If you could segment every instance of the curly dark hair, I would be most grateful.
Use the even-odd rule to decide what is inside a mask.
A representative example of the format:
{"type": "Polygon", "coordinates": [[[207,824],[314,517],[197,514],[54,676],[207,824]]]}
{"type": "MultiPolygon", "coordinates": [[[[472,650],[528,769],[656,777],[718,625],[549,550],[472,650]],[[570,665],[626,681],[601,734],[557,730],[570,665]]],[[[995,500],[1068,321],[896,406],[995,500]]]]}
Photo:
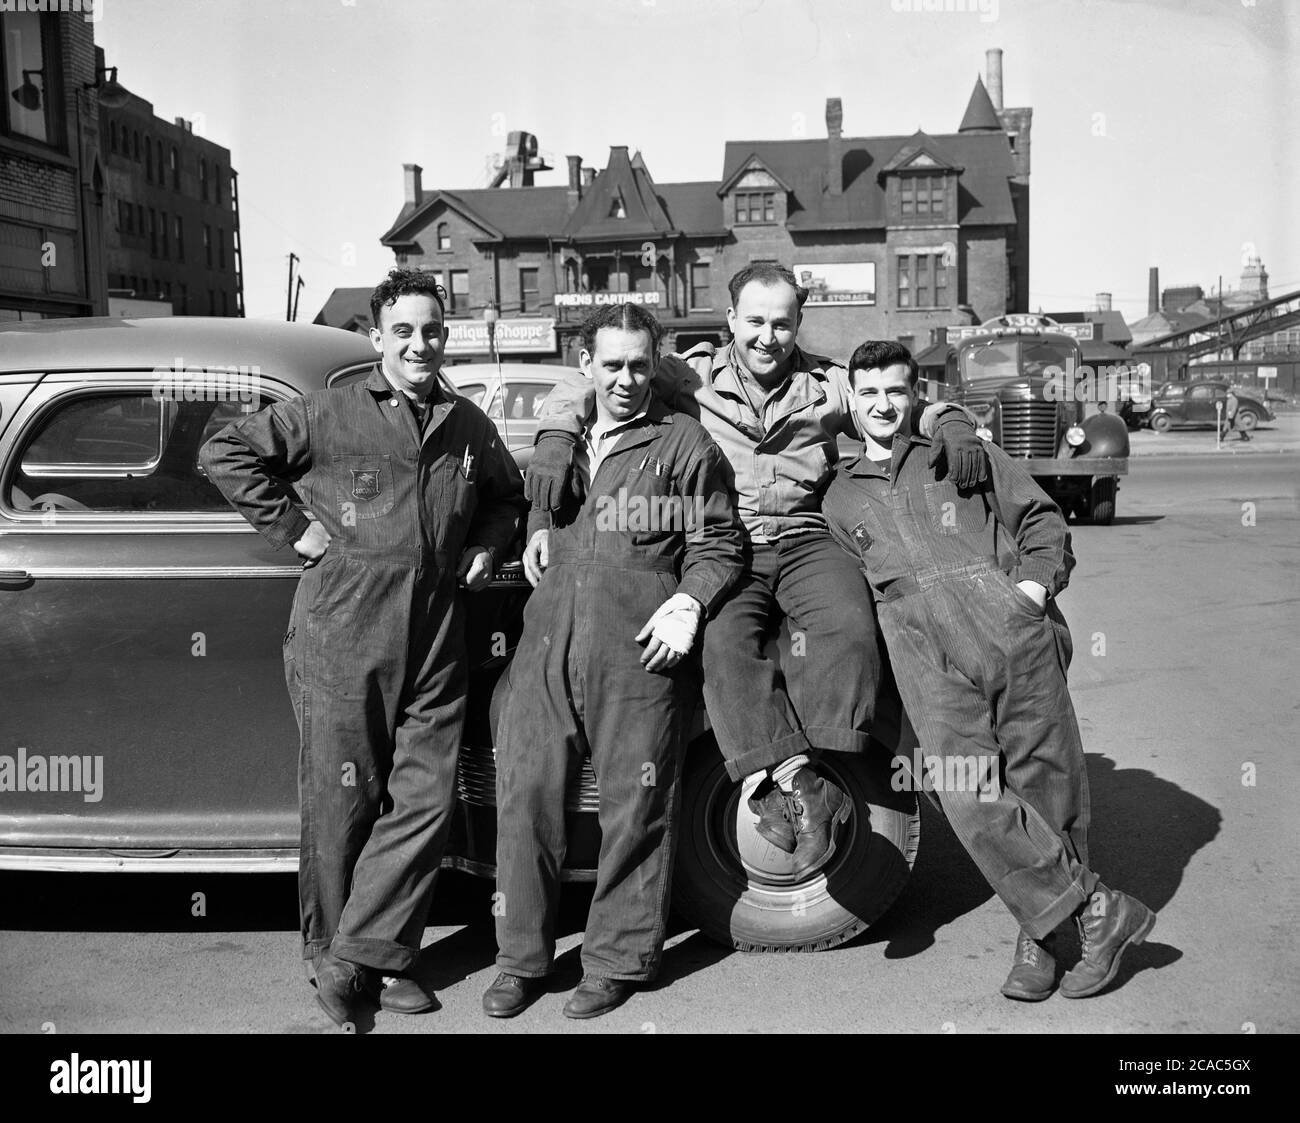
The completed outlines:
{"type": "Polygon", "coordinates": [[[641,305],[625,303],[601,305],[586,318],[581,329],[581,341],[583,349],[594,356],[596,336],[602,328],[616,328],[631,332],[644,331],[650,335],[652,356],[658,355],[663,330],[656,318],[641,305]]]}
{"type": "Polygon", "coordinates": [[[856,371],[880,369],[901,363],[907,366],[910,385],[915,389],[919,376],[919,367],[908,348],[894,341],[884,340],[868,340],[857,347],[849,360],[848,369],[851,386],[856,371]]]}
{"type": "Polygon", "coordinates": [[[396,301],[401,296],[412,294],[425,294],[434,298],[444,319],[446,315],[445,297],[447,292],[437,281],[437,275],[426,270],[397,267],[391,270],[385,278],[373,291],[370,298],[370,309],[374,326],[380,328],[380,310],[396,301]]]}

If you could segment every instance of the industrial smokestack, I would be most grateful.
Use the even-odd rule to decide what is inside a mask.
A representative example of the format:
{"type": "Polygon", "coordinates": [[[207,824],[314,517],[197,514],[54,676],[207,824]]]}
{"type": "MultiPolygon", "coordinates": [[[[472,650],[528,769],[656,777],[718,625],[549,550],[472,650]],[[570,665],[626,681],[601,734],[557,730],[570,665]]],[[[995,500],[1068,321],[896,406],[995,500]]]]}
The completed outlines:
{"type": "Polygon", "coordinates": [[[1148,315],[1152,315],[1160,311],[1159,267],[1150,267],[1149,272],[1148,295],[1148,315]]]}
{"type": "Polygon", "coordinates": [[[1002,48],[991,48],[986,51],[986,86],[991,100],[995,109],[1000,112],[1004,109],[1003,96],[1002,48]]]}
{"type": "Polygon", "coordinates": [[[1112,294],[1108,292],[1098,292],[1096,295],[1096,310],[1100,312],[1108,312],[1112,310],[1112,294]]]}

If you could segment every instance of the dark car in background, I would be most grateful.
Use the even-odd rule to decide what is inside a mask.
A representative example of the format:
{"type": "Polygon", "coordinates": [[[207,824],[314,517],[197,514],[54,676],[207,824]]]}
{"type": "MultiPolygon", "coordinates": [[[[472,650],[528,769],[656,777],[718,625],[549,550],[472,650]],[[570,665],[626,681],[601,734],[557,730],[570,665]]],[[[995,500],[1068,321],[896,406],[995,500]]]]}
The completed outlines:
{"type": "Polygon", "coordinates": [[[1251,431],[1261,422],[1272,422],[1276,418],[1261,393],[1235,386],[1226,381],[1201,379],[1182,382],[1163,383],[1153,398],[1146,422],[1155,432],[1162,433],[1175,428],[1215,428],[1220,422],[1216,402],[1224,402],[1230,385],[1238,400],[1237,427],[1251,431]]]}
{"type": "MultiPolygon", "coordinates": [[[[187,318],[62,320],[0,326],[0,782],[0,868],[55,871],[255,872],[296,869],[298,860],[297,731],[284,683],[281,640],[302,565],[290,550],[275,550],[230,508],[199,466],[199,448],[226,423],[278,400],[367,376],[377,359],[367,338],[332,328],[275,322],[187,318]]],[[[800,879],[789,875],[791,858],[756,836],[755,816],[727,776],[701,706],[692,729],[684,776],[674,900],[689,923],[724,943],[748,949],[818,949],[843,943],[881,915],[903,888],[918,850],[919,816],[915,794],[893,783],[892,751],[908,759],[916,742],[900,717],[868,756],[828,753],[822,767],[852,798],[853,811],[827,864],[800,879]]],[[[466,597],[470,677],[468,713],[458,772],[459,805],[444,865],[484,877],[495,875],[495,731],[529,588],[517,561],[506,561],[488,590],[466,597]]],[[[570,780],[567,880],[593,880],[600,844],[595,777],[587,760],[570,780]]],[[[506,396],[497,422],[513,449],[531,442],[527,424],[563,368],[505,367],[506,396]]],[[[501,398],[497,367],[448,367],[447,381],[494,409],[501,398]]],[[[787,633],[773,636],[794,698],[824,685],[804,682],[787,633]]]]}

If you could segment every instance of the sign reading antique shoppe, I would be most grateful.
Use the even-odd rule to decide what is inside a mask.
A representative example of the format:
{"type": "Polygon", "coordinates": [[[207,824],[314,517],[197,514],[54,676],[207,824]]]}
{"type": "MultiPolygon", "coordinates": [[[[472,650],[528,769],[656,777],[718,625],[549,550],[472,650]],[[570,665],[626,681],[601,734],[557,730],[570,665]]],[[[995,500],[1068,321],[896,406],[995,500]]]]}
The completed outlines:
{"type": "MultiPolygon", "coordinates": [[[[554,353],[557,347],[554,318],[540,318],[536,319],[502,319],[497,321],[495,331],[497,348],[500,354],[543,353],[554,353]]],[[[446,354],[485,353],[489,350],[487,326],[482,320],[449,320],[447,324],[449,331],[446,354]]]]}
{"type": "Polygon", "coordinates": [[[554,304],[558,307],[579,307],[612,304],[622,304],[626,303],[648,305],[660,305],[662,294],[655,292],[591,292],[587,293],[555,293],[554,304]]]}

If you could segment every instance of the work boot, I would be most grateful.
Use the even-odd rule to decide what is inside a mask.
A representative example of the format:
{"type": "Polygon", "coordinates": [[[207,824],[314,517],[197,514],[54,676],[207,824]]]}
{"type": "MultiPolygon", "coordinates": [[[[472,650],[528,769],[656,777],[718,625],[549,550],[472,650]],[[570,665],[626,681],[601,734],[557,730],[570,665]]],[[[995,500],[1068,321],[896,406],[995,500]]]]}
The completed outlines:
{"type": "Polygon", "coordinates": [[[404,1014],[415,1014],[429,1012],[440,1008],[435,994],[416,979],[408,976],[382,976],[382,988],[378,1000],[380,1007],[386,1011],[404,1014]]]}
{"type": "Polygon", "coordinates": [[[525,977],[501,971],[482,997],[483,1010],[489,1016],[499,1018],[510,1018],[522,1013],[543,991],[546,984],[543,978],[525,977]]]}
{"type": "Polygon", "coordinates": [[[317,960],[315,981],[317,1002],[334,1023],[340,1027],[348,1023],[355,1023],[365,1000],[373,987],[367,968],[338,958],[328,951],[317,960]]]}
{"type": "Polygon", "coordinates": [[[587,1019],[601,1016],[626,1002],[637,986],[633,982],[592,975],[585,975],[565,1004],[561,1013],[572,1019],[587,1019]]]}
{"type": "Polygon", "coordinates": [[[1040,1001],[1049,997],[1055,986],[1055,934],[1050,934],[1042,940],[1036,940],[1022,929],[1017,940],[1012,968],[1000,992],[1009,998],[1021,1001],[1040,1001]]]}
{"type": "Polygon", "coordinates": [[[814,870],[826,862],[835,852],[835,827],[849,818],[851,807],[849,799],[843,790],[820,776],[807,766],[796,771],[791,783],[795,818],[796,841],[792,874],[799,876],[814,870]]]}
{"type": "Polygon", "coordinates": [[[1122,892],[1107,890],[1100,882],[1077,916],[1081,937],[1081,959],[1062,979],[1060,990],[1064,997],[1079,998],[1093,995],[1111,983],[1118,971],[1122,954],[1129,946],[1141,944],[1155,924],[1157,915],[1140,902],[1122,892]]]}
{"type": "Polygon", "coordinates": [[[784,791],[775,783],[765,779],[758,787],[767,789],[761,797],[756,794],[747,799],[749,808],[760,817],[754,828],[758,835],[785,853],[794,853],[796,846],[795,822],[796,818],[791,794],[784,791]]]}

